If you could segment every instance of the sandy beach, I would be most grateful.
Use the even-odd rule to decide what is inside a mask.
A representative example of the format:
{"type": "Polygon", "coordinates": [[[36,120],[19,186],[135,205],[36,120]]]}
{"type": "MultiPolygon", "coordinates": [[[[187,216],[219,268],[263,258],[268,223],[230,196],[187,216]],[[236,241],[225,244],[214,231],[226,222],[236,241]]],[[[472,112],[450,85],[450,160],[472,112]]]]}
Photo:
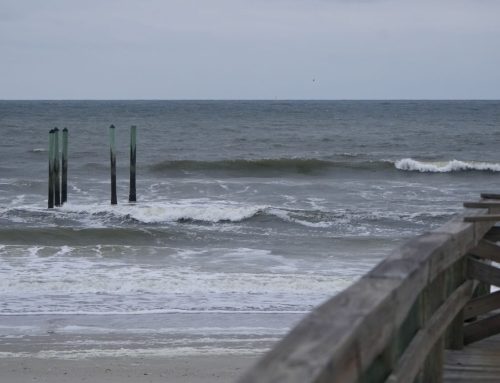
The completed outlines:
{"type": "Polygon", "coordinates": [[[105,382],[113,383],[168,382],[191,383],[232,382],[257,360],[258,356],[209,355],[211,356],[198,356],[163,358],[108,358],[69,360],[57,359],[22,358],[0,358],[0,381],[12,383],[38,382],[42,383],[105,382]]]}
{"type": "MultiPolygon", "coordinates": [[[[204,334],[194,333],[182,334],[169,327],[158,328],[157,333],[148,328],[131,328],[109,334],[106,328],[96,326],[98,318],[90,316],[71,317],[67,316],[5,316],[0,318],[0,382],[15,383],[37,382],[56,383],[89,382],[114,382],[119,383],[162,382],[196,383],[207,382],[233,382],[277,341],[279,337],[265,337],[229,334],[215,338],[210,335],[207,327],[200,329],[204,334]],[[32,331],[30,335],[21,334],[32,331]],[[38,326],[44,327],[43,332],[38,326]]],[[[141,317],[142,323],[146,326],[147,319],[161,321],[166,325],[174,325],[174,316],[150,316],[141,317]]],[[[130,320],[138,320],[121,315],[116,317],[110,316],[105,317],[107,325],[112,326],[115,320],[121,320],[122,326],[128,326],[130,320]]],[[[190,318],[184,316],[184,323],[190,318]]]]}

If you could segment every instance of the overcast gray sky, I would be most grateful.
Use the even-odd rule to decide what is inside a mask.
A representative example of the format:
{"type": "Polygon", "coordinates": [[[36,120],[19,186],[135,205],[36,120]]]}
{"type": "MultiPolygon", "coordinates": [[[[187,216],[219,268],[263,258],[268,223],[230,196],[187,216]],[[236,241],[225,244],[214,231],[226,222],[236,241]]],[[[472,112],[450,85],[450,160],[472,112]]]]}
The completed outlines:
{"type": "Polygon", "coordinates": [[[54,0],[0,0],[0,99],[401,99],[500,99],[500,1],[492,0],[398,0],[54,0]]]}

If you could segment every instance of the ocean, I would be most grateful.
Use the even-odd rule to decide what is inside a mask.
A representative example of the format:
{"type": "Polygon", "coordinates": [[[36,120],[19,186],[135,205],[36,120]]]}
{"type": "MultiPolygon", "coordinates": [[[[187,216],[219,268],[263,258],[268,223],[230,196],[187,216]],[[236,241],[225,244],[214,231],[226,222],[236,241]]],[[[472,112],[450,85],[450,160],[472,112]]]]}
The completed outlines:
{"type": "Polygon", "coordinates": [[[500,101],[0,101],[0,357],[79,358],[102,356],[166,356],[220,354],[258,354],[268,349],[311,309],[351,284],[404,240],[441,225],[462,209],[462,201],[478,199],[478,193],[500,191],[500,101]],[[59,208],[47,209],[48,133],[53,127],[69,128],[68,203],[59,208]],[[129,126],[137,125],[137,204],[128,203],[129,126]],[[108,126],[116,125],[118,180],[118,205],[111,207],[108,126]]]}

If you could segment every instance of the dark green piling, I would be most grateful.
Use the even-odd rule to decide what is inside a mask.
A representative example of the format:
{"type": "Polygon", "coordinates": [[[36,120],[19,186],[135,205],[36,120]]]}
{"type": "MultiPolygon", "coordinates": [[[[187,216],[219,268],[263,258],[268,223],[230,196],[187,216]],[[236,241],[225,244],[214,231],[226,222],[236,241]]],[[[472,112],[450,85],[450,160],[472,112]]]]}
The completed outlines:
{"type": "Polygon", "coordinates": [[[67,203],[67,181],[68,159],[68,129],[64,128],[62,132],[62,174],[61,197],[61,204],[67,203]]]}
{"type": "Polygon", "coordinates": [[[129,198],[129,202],[136,202],[136,130],[136,126],[131,126],[130,135],[130,181],[129,198]]]}
{"type": "Polygon", "coordinates": [[[60,167],[60,163],[59,140],[59,129],[55,127],[54,132],[54,192],[55,196],[54,201],[55,206],[57,207],[61,206],[61,196],[60,167]]]}
{"type": "Polygon", "coordinates": [[[49,144],[48,159],[49,165],[48,188],[48,207],[49,209],[54,207],[54,181],[53,183],[54,177],[53,170],[54,170],[53,166],[54,138],[54,131],[50,129],[49,136],[49,144]]]}
{"type": "Polygon", "coordinates": [[[110,151],[111,173],[111,204],[113,205],[117,204],[116,181],[116,164],[115,141],[115,128],[112,124],[109,129],[110,145],[110,151]]]}

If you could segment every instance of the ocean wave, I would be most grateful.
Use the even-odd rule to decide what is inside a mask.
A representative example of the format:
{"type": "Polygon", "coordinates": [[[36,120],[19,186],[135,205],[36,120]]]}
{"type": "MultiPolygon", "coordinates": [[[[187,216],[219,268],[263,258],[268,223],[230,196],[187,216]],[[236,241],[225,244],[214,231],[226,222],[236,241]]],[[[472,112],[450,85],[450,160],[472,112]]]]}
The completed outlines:
{"type": "Polygon", "coordinates": [[[133,205],[120,205],[112,207],[108,205],[74,205],[69,203],[59,210],[62,212],[75,213],[104,218],[113,218],[122,222],[131,221],[134,223],[155,224],[160,223],[172,223],[201,222],[212,223],[239,222],[257,215],[265,207],[239,204],[229,202],[202,200],[188,200],[175,203],[161,203],[133,205]]]}
{"type": "Polygon", "coordinates": [[[310,308],[311,302],[295,302],[298,296],[308,295],[309,299],[319,301],[332,292],[341,290],[351,283],[356,275],[334,275],[300,274],[301,270],[282,273],[266,271],[264,264],[259,272],[246,272],[245,259],[238,263],[244,266],[237,272],[207,271],[192,266],[193,262],[174,262],[160,267],[155,263],[132,263],[126,258],[82,256],[58,256],[54,254],[48,256],[41,254],[16,256],[17,263],[1,273],[0,286],[4,298],[0,310],[0,314],[48,311],[64,312],[77,310],[83,312],[147,313],[143,310],[163,310],[156,313],[178,312],[183,313],[210,312],[223,310],[242,311],[286,311],[310,308]],[[19,303],[18,296],[23,296],[23,301],[19,303]],[[261,301],[262,294],[268,299],[261,301]]]}
{"type": "Polygon", "coordinates": [[[413,158],[405,158],[395,162],[395,166],[398,170],[437,173],[442,173],[466,171],[479,171],[500,172],[500,164],[496,163],[481,162],[475,161],[468,161],[454,160],[446,161],[424,162],[412,159],[413,158]]]}
{"type": "Polygon", "coordinates": [[[358,160],[353,155],[352,160],[341,160],[337,161],[312,158],[298,158],[240,159],[209,161],[181,160],[163,161],[150,166],[150,170],[154,172],[176,173],[188,174],[194,172],[206,173],[215,172],[227,172],[240,176],[253,175],[261,176],[292,173],[310,175],[325,173],[341,170],[365,170],[378,171],[385,170],[389,171],[394,170],[440,173],[466,171],[481,171],[500,172],[500,163],[493,163],[477,161],[448,160],[440,161],[419,161],[412,158],[405,158],[397,160],[382,159],[374,160],[358,160]]]}
{"type": "Polygon", "coordinates": [[[219,171],[239,173],[245,175],[249,173],[255,173],[261,175],[268,173],[287,173],[312,174],[339,169],[375,169],[392,168],[392,162],[384,160],[376,161],[334,161],[312,158],[269,158],[267,159],[239,159],[208,161],[182,160],[174,161],[164,161],[151,165],[150,169],[155,172],[214,172],[219,171]]]}
{"type": "MultiPolygon", "coordinates": [[[[136,225],[189,224],[216,224],[250,222],[260,222],[271,219],[286,223],[316,228],[326,228],[371,222],[376,222],[388,224],[404,221],[411,223],[420,223],[424,220],[446,218],[454,213],[449,211],[415,213],[379,210],[365,210],[338,208],[333,210],[319,209],[303,209],[264,205],[257,205],[205,199],[189,199],[176,202],[142,203],[112,206],[100,204],[66,204],[62,207],[48,210],[33,206],[29,206],[0,209],[0,218],[19,223],[25,222],[31,224],[44,223],[43,227],[5,228],[0,229],[0,238],[3,238],[7,231],[20,231],[25,236],[28,229],[50,236],[51,231],[61,232],[70,231],[65,235],[70,235],[73,231],[85,238],[85,234],[80,230],[103,230],[102,236],[111,235],[107,230],[111,227],[121,226],[127,235],[131,235],[128,224],[136,225]],[[71,227],[66,228],[59,226],[65,222],[71,227]],[[49,226],[53,220],[54,227],[49,226]]],[[[100,235],[94,231],[93,235],[100,235]]]]}

